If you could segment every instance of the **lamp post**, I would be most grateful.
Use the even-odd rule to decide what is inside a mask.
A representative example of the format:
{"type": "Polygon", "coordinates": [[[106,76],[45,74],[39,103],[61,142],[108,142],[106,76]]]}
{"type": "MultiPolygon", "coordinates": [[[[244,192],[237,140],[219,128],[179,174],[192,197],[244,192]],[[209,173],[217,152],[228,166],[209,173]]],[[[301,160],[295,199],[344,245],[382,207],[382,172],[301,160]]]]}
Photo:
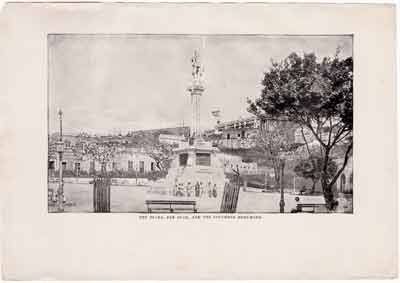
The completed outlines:
{"type": "Polygon", "coordinates": [[[279,163],[279,169],[280,179],[279,177],[280,183],[280,200],[279,205],[280,209],[280,213],[284,213],[284,209],[285,205],[284,196],[283,179],[283,173],[285,164],[285,160],[282,158],[280,158],[279,163]]]}
{"type": "MultiPolygon", "coordinates": [[[[286,160],[293,160],[296,151],[299,145],[294,145],[296,146],[291,145],[293,146],[288,146],[284,147],[284,146],[280,147],[279,162],[279,169],[280,179],[279,177],[280,183],[280,200],[279,204],[280,208],[280,213],[284,213],[285,202],[284,199],[284,188],[283,183],[284,169],[286,160]]],[[[294,176],[293,187],[293,192],[295,192],[296,183],[296,176],[294,176]]]]}
{"type": "Polygon", "coordinates": [[[294,175],[293,178],[293,194],[296,194],[296,175],[294,175]]]}
{"type": "Polygon", "coordinates": [[[280,195],[280,200],[279,205],[280,209],[280,213],[284,213],[285,212],[285,208],[284,189],[284,185],[283,180],[284,174],[285,160],[290,154],[290,150],[289,152],[287,146],[281,146],[279,149],[279,175],[280,195]]]}
{"type": "Polygon", "coordinates": [[[64,148],[64,144],[62,138],[62,114],[63,114],[61,109],[59,109],[58,112],[59,119],[60,133],[59,140],[57,143],[57,151],[59,155],[59,183],[57,195],[58,195],[58,200],[57,198],[58,206],[58,211],[63,213],[64,209],[64,205],[63,201],[64,201],[63,180],[63,170],[62,161],[64,148]]]}

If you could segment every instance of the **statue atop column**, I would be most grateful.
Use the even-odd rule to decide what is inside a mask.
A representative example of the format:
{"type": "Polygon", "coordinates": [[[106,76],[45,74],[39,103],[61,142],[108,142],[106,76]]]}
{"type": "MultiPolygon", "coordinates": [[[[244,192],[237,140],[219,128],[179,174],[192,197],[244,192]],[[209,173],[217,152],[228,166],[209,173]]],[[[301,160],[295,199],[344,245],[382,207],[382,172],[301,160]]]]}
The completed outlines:
{"type": "Polygon", "coordinates": [[[195,50],[191,60],[192,64],[192,71],[193,83],[197,85],[201,84],[203,79],[204,72],[204,68],[201,63],[200,57],[200,53],[196,50],[195,50]]]}
{"type": "Polygon", "coordinates": [[[194,138],[201,139],[200,120],[200,99],[205,89],[203,85],[204,81],[203,80],[204,73],[204,69],[201,63],[199,50],[195,50],[193,55],[191,59],[192,69],[192,81],[187,89],[191,96],[192,115],[191,130],[191,136],[194,138]]]}

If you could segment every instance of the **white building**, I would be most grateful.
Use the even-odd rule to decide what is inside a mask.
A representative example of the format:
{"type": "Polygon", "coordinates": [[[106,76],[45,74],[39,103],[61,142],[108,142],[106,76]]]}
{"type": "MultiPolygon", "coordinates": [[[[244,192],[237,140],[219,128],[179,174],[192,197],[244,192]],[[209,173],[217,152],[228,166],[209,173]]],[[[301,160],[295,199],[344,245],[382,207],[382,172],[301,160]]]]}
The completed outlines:
{"type": "MultiPolygon", "coordinates": [[[[104,166],[107,172],[117,171],[132,172],[145,173],[158,170],[156,164],[155,160],[150,157],[140,149],[134,148],[129,148],[117,153],[113,159],[108,162],[102,163],[94,161],[87,157],[79,157],[74,154],[70,148],[66,148],[65,153],[64,151],[62,164],[64,173],[66,171],[72,172],[75,176],[90,175],[95,171],[100,172],[104,166]]],[[[49,160],[49,175],[51,176],[55,171],[59,170],[59,166],[58,153],[56,157],[49,160]]]]}
{"type": "Polygon", "coordinates": [[[159,136],[159,141],[160,143],[164,143],[172,145],[178,145],[178,146],[182,144],[186,140],[185,136],[181,135],[162,134],[161,134],[159,136]]]}
{"type": "Polygon", "coordinates": [[[225,171],[225,173],[232,173],[234,169],[235,170],[239,169],[240,174],[255,174],[259,173],[258,167],[256,162],[243,162],[242,157],[236,155],[232,155],[223,153],[219,153],[218,156],[222,163],[225,171]]]}

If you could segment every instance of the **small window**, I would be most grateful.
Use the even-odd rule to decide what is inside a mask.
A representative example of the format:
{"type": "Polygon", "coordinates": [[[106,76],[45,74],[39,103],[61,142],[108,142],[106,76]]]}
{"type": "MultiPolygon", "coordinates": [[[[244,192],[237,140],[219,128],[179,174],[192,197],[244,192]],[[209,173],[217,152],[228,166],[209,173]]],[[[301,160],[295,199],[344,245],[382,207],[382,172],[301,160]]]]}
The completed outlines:
{"type": "Polygon", "coordinates": [[[208,153],[196,153],[196,165],[205,166],[211,166],[211,155],[208,153]]]}
{"type": "Polygon", "coordinates": [[[154,162],[151,162],[151,171],[154,171],[154,162]]]}
{"type": "Polygon", "coordinates": [[[188,156],[188,154],[186,153],[182,153],[184,154],[180,154],[179,157],[179,166],[187,166],[188,156]]]}
{"type": "Polygon", "coordinates": [[[49,161],[48,164],[48,169],[53,170],[55,169],[55,162],[53,161],[49,161]]]}
{"type": "Polygon", "coordinates": [[[66,170],[67,168],[67,162],[63,161],[65,162],[62,162],[62,170],[66,170]]]}
{"type": "Polygon", "coordinates": [[[230,134],[227,134],[227,138],[229,141],[230,137],[230,134]]]}
{"type": "Polygon", "coordinates": [[[117,163],[116,162],[112,162],[112,169],[115,170],[117,169],[117,163]]]}
{"type": "Polygon", "coordinates": [[[144,161],[140,161],[139,164],[139,171],[140,173],[144,173],[144,161]]]}
{"type": "Polygon", "coordinates": [[[75,171],[75,173],[78,177],[80,174],[80,163],[75,163],[75,169],[74,167],[75,171]]]}
{"type": "Polygon", "coordinates": [[[133,170],[133,161],[128,161],[128,170],[133,170]]]}

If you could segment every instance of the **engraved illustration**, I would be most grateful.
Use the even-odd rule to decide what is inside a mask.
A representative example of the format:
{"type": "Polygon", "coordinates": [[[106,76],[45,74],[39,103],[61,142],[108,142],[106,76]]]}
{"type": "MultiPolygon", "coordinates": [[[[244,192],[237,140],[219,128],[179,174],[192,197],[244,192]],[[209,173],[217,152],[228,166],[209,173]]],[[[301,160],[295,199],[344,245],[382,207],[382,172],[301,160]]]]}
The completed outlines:
{"type": "Polygon", "coordinates": [[[353,39],[351,35],[307,35],[301,36],[233,35],[48,34],[48,212],[65,212],[198,213],[353,213],[353,39]]]}

